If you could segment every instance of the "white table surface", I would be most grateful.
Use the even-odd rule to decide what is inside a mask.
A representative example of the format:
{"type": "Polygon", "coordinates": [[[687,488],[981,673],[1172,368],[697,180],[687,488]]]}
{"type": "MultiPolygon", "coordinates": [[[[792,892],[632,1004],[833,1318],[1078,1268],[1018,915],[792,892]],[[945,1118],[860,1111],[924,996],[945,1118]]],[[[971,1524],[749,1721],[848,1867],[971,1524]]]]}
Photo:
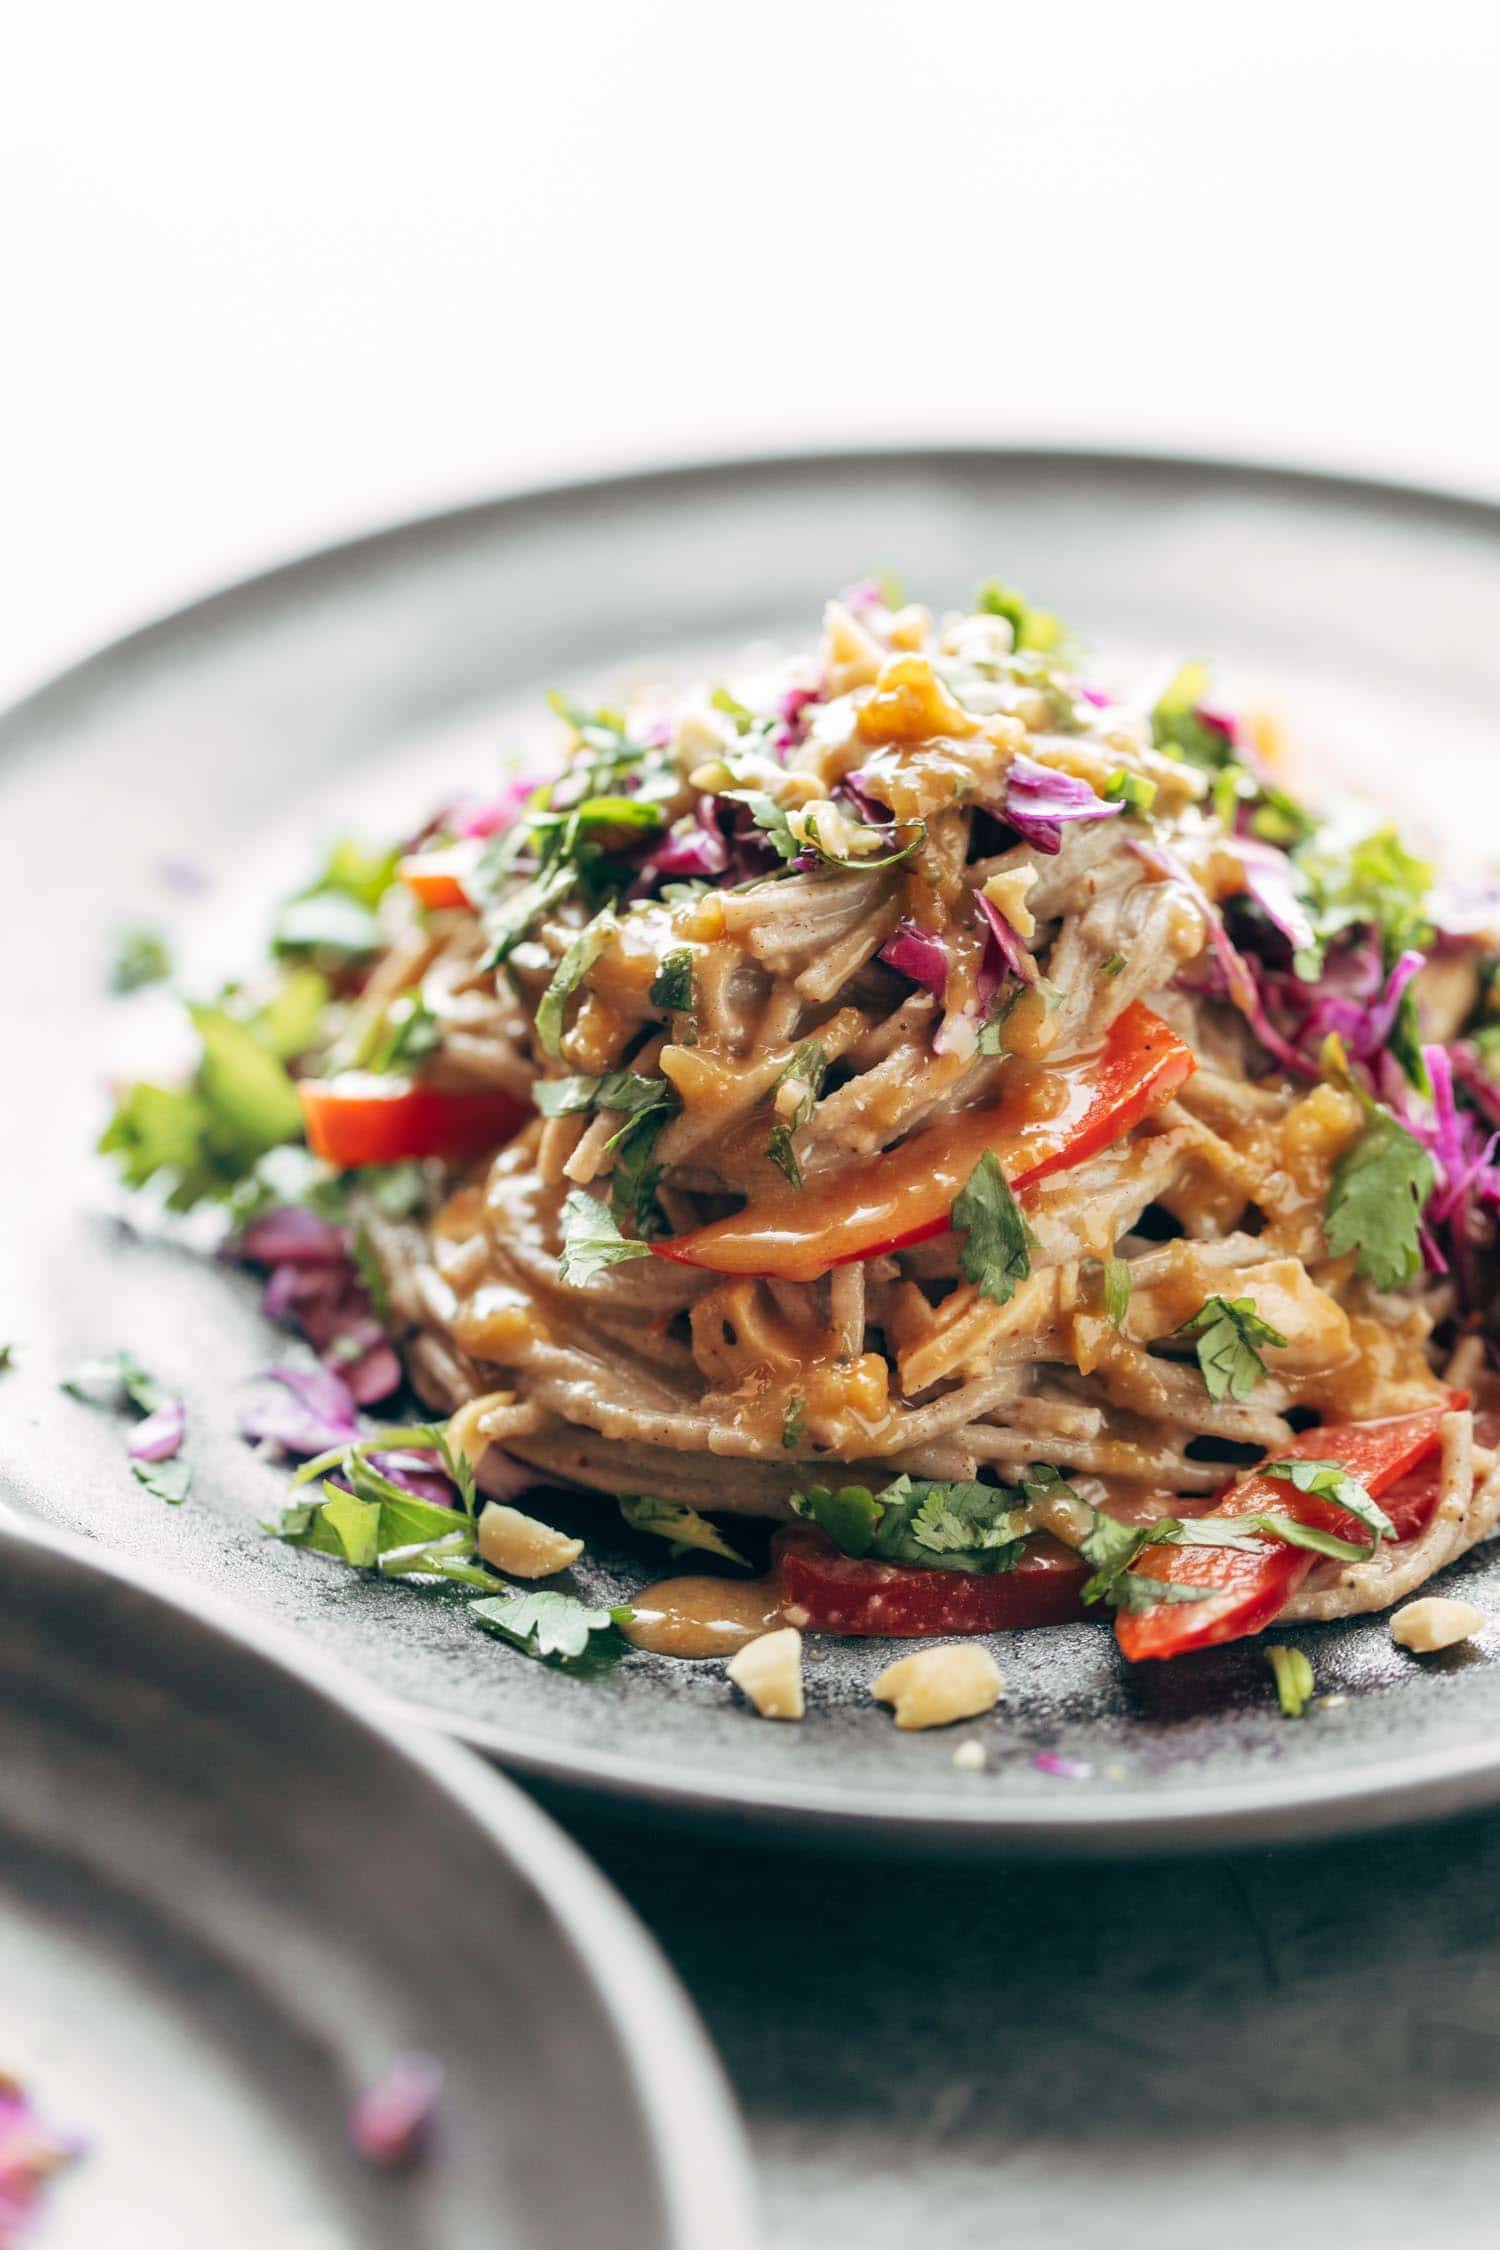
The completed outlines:
{"type": "Polygon", "coordinates": [[[772,0],[738,12],[675,0],[567,5],[199,4],[60,0],[11,11],[0,73],[0,228],[7,313],[0,379],[0,699],[105,638],[224,580],[365,525],[548,476],[729,449],[902,437],[1059,437],[1290,456],[1500,491],[1493,278],[1500,17],[1446,0],[1421,10],[1268,1],[1251,11],[1151,0],[1138,4],[772,0]]]}

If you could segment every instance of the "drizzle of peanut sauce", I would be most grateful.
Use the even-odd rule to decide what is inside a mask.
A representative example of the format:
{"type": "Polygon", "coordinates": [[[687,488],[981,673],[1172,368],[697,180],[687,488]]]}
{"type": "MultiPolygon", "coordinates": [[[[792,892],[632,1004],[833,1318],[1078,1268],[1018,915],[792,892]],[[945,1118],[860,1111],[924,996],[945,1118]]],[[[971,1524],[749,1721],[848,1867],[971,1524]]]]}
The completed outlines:
{"type": "Polygon", "coordinates": [[[688,1575],[652,1584],[632,1601],[633,1618],[620,1629],[633,1645],[649,1652],[683,1658],[706,1658],[729,1655],[781,1623],[780,1590],[772,1577],[741,1581],[706,1575],[688,1575]]]}

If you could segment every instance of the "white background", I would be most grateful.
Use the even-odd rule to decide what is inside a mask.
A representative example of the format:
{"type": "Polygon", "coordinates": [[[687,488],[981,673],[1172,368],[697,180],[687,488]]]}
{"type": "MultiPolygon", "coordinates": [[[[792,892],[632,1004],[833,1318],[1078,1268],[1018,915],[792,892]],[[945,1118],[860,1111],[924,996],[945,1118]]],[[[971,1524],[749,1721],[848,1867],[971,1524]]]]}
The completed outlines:
{"type": "Polygon", "coordinates": [[[214,582],[367,523],[553,475],[688,453],[902,435],[1067,437],[1227,449],[1428,476],[1500,493],[1496,246],[1500,233],[1500,20],[1490,5],[1080,4],[1080,0],[754,4],[317,5],[12,3],[0,81],[5,330],[0,339],[0,694],[214,582]]]}

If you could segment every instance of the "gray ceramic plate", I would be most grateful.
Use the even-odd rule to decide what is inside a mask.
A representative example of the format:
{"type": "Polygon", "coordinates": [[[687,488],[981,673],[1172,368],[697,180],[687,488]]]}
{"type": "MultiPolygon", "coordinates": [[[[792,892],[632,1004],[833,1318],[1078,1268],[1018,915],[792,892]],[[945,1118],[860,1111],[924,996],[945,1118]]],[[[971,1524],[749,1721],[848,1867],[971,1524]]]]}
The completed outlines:
{"type": "MultiPolygon", "coordinates": [[[[793,460],[695,469],[513,499],[380,535],[233,590],[100,655],[0,722],[0,910],[7,918],[6,1231],[0,1321],[28,1347],[5,1385],[0,1465],[21,1505],[278,1619],[542,1787],[792,1831],[1012,1849],[1113,1851],[1374,1825],[1500,1798],[1500,1675],[1486,1644],[1421,1667],[1393,1651],[1381,1620],[1300,1634],[1324,1687],[1348,1698],[1295,1726],[1281,1721],[1253,1645],[1126,1677],[1106,1631],[1090,1626],[1004,1639],[1005,1706],[980,1726],[988,1769],[955,1771],[951,1736],[899,1737],[865,1695],[879,1652],[856,1644],[816,1652],[806,1725],[771,1728],[734,1707],[719,1671],[632,1656],[605,1681],[577,1682],[480,1639],[450,1600],[374,1584],[268,1543],[255,1528],[279,1484],[231,1435],[236,1385],[274,1354],[247,1280],[130,1231],[81,1155],[101,1114],[104,1073],[140,1057],[144,1008],[107,1002],[101,986],[106,925],[152,912],[172,919],[201,986],[256,943],[265,898],[303,874],[320,840],[350,822],[378,835],[459,784],[483,781],[537,727],[541,693],[808,631],[826,591],[874,567],[895,567],[930,600],[947,603],[996,570],[1083,622],[1106,647],[1221,653],[1234,686],[1273,699],[1312,738],[1333,781],[1361,778],[1419,822],[1447,809],[1468,846],[1494,837],[1493,716],[1500,708],[1500,514],[1476,503],[1310,477],[1190,462],[988,453],[793,460]],[[160,1507],[123,1474],[118,1428],[55,1393],[68,1359],[126,1343],[189,1398],[197,1489],[182,1509],[160,1507]],[[213,886],[184,906],[162,884],[164,860],[193,865],[213,886]],[[1062,1775],[1031,1763],[1046,1751],[1074,1761],[1062,1775]]],[[[598,1508],[587,1584],[622,1592],[654,1564],[598,1508]]],[[[1472,1559],[1451,1580],[1500,1610],[1500,1563],[1472,1559]]]]}
{"type": "Polygon", "coordinates": [[[71,1541],[0,1526],[0,1987],[5,1995],[0,2063],[32,2087],[52,2123],[83,2135],[88,2157],[53,2191],[49,2244],[213,2243],[264,2250],[572,2248],[686,2250],[751,2243],[744,2155],[708,2045],[650,1940],[583,1858],[520,1793],[450,1744],[372,1724],[362,1683],[242,1613],[228,1621],[71,1541]],[[445,2069],[430,2153],[408,2173],[379,2172],[355,2154],[346,2125],[350,2097],[406,2050],[430,2052],[445,2069]]]}

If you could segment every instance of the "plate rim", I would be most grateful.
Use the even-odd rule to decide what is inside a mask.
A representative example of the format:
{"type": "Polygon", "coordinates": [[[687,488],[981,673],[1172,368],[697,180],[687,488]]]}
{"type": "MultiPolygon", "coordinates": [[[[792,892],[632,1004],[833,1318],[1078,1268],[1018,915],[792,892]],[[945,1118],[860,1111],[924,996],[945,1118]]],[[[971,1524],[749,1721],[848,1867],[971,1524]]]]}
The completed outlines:
{"type": "MultiPolygon", "coordinates": [[[[1223,1784],[1118,1808],[1104,1792],[988,1804],[946,1802],[941,1810],[915,1809],[895,1791],[742,1778],[729,1787],[673,1780],[647,1761],[560,1744],[366,1687],[365,1702],[394,1734],[414,1723],[429,1742],[478,1750],[562,1811],[592,1809],[626,1819],[664,1813],[711,1831],[773,1833],[797,1844],[1035,1858],[1158,1856],[1263,1843],[1310,1843],[1476,1812],[1500,1803],[1500,1746],[1470,1745],[1350,1769],[1340,1777],[1223,1784]]],[[[779,478],[995,470],[1166,482],[1195,478],[1257,492],[1432,519],[1500,538],[1500,497],[1456,483],[1331,468],[1306,459],[1094,443],[897,440],[842,447],[824,444],[685,455],[637,468],[503,485],[459,504],[379,521],[369,529],[313,545],[150,617],[57,670],[0,710],[0,756],[25,755],[28,736],[65,717],[72,698],[106,687],[117,672],[171,653],[176,644],[244,623],[247,614],[429,545],[521,526],[526,519],[609,502],[649,506],[658,497],[779,478]]],[[[312,1685],[344,1669],[296,1632],[268,1618],[252,1645],[280,1644],[280,1661],[312,1685]]],[[[192,1604],[241,1641],[262,1614],[228,1599],[194,1595],[192,1604]]],[[[46,1544],[78,1545],[73,1536],[0,1507],[0,1522],[46,1544]]],[[[129,1560],[109,1549],[108,1567],[135,1580],[129,1560]]],[[[606,1898],[634,1921],[600,1876],[606,1898]]]]}
{"type": "Polygon", "coordinates": [[[752,2168],[738,2108],[725,2069],[691,2000],[653,1935],[580,1844],[523,1790],[446,1730],[424,1725],[288,1626],[226,1597],[201,1591],[173,1571],[135,1561],[105,1544],[39,1522],[0,1500],[0,1557],[18,1547],[63,1560],[72,1575],[124,1585],[149,1608],[167,1612],[176,1625],[233,1642],[240,1655],[278,1674],[291,1693],[314,1697],[451,1799],[495,1853],[543,1898],[613,2033],[637,2093],[649,2159],[670,2231],[669,2250],[697,2250],[710,2238],[730,2250],[754,2250],[758,2241],[752,2168]]]}

